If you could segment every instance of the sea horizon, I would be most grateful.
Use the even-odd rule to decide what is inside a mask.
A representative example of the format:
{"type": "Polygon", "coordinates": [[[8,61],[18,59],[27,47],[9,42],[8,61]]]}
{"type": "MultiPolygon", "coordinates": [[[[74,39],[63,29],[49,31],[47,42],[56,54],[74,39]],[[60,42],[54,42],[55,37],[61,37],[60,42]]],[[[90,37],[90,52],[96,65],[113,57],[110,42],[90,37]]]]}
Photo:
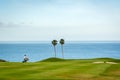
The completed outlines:
{"type": "MultiPolygon", "coordinates": [[[[33,43],[29,42],[29,43],[24,42],[18,43],[19,42],[9,43],[11,42],[7,43],[0,43],[0,59],[2,59],[12,62],[21,62],[23,59],[23,57],[25,54],[31,59],[28,61],[33,62],[39,61],[50,57],[55,57],[54,50],[52,43],[50,41],[46,43],[40,42],[42,43],[38,42],[31,42],[33,43]]],[[[65,42],[64,47],[64,53],[65,59],[85,59],[96,58],[100,58],[104,57],[120,59],[120,49],[119,51],[120,46],[120,42],[83,42],[79,41],[81,42],[65,42]]],[[[57,57],[60,58],[62,58],[61,49],[61,45],[58,43],[56,46],[57,53],[57,57]]]]}
{"type": "MultiPolygon", "coordinates": [[[[112,40],[105,41],[107,40],[103,41],[104,40],[98,41],[93,41],[95,40],[91,41],[65,41],[65,43],[120,43],[120,41],[114,41],[116,40],[110,41],[112,40]]],[[[51,43],[52,39],[51,41],[0,41],[0,44],[4,43],[2,44],[7,43],[12,43],[10,44],[17,43],[51,43]]],[[[59,41],[58,42],[59,44],[59,41]]]]}

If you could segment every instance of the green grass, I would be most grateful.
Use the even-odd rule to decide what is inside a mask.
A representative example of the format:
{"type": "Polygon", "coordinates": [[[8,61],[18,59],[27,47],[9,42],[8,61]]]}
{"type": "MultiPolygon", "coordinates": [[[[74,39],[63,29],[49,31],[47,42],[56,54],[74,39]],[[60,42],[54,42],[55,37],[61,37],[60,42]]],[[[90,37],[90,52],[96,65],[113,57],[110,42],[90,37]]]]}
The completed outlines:
{"type": "Polygon", "coordinates": [[[55,62],[66,61],[65,59],[56,58],[52,57],[54,58],[50,58],[40,61],[41,62],[55,62]]]}
{"type": "Polygon", "coordinates": [[[42,80],[120,80],[120,60],[107,58],[89,59],[74,60],[74,59],[69,60],[65,60],[56,58],[50,58],[42,61],[36,62],[21,63],[17,62],[0,62],[0,80],[17,80],[21,79],[33,80],[41,79],[42,80]],[[111,64],[105,63],[95,64],[92,62],[96,62],[97,61],[113,61],[119,63],[117,64],[111,64]]]}

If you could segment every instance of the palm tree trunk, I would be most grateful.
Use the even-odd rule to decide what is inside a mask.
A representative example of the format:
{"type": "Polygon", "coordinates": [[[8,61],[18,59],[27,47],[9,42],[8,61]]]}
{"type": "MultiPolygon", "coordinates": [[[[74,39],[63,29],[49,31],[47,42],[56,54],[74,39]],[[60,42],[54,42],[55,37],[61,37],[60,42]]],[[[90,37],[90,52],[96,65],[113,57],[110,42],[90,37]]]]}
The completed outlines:
{"type": "Polygon", "coordinates": [[[64,56],[63,45],[61,45],[62,53],[63,60],[64,58],[64,56]]]}
{"type": "Polygon", "coordinates": [[[56,59],[56,47],[54,46],[55,57],[56,59]]]}

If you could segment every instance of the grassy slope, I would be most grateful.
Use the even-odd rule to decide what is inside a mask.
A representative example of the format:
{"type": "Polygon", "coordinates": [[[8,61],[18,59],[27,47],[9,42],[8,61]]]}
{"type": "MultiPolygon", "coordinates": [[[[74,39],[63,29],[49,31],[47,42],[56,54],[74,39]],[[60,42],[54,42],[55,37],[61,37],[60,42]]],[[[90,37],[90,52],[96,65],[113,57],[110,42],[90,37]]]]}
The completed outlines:
{"type": "Polygon", "coordinates": [[[0,80],[11,80],[26,79],[30,80],[41,79],[48,79],[46,80],[52,79],[56,80],[60,79],[62,80],[66,79],[79,80],[120,80],[120,62],[119,60],[110,59],[106,58],[102,59],[98,59],[80,60],[66,60],[54,62],[55,58],[54,61],[52,58],[52,62],[48,59],[44,62],[45,61],[40,62],[30,63],[23,63],[5,62],[1,62],[0,65],[0,80]],[[115,61],[119,64],[109,64],[105,63],[99,64],[94,64],[92,63],[96,61],[115,61]]]}

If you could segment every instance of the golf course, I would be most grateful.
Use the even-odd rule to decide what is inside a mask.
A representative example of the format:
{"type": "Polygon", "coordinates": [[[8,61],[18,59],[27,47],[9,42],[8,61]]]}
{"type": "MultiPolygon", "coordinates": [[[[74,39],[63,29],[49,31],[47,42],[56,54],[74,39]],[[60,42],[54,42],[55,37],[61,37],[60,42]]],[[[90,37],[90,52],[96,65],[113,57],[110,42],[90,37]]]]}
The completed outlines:
{"type": "Polygon", "coordinates": [[[0,62],[0,80],[19,80],[23,79],[32,80],[120,80],[120,60],[118,59],[105,58],[87,59],[65,59],[53,58],[49,58],[41,61],[35,62],[20,63],[22,62],[0,62]]]}

